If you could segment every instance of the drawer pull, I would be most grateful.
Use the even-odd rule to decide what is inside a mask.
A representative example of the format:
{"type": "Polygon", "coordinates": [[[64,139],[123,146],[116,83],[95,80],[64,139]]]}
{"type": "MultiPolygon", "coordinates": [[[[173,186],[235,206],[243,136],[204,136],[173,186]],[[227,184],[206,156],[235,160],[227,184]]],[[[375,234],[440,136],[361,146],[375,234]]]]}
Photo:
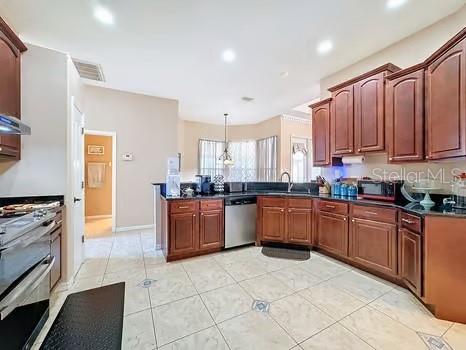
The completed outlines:
{"type": "Polygon", "coordinates": [[[344,217],[343,220],[346,221],[347,221],[347,217],[344,217]]]}
{"type": "Polygon", "coordinates": [[[402,221],[408,224],[414,224],[415,222],[411,220],[403,218],[402,217],[402,221]]]}
{"type": "Polygon", "coordinates": [[[178,209],[189,209],[189,206],[179,206],[178,209]]]}
{"type": "Polygon", "coordinates": [[[378,215],[378,213],[370,211],[366,211],[365,213],[369,215],[378,215]]]}
{"type": "Polygon", "coordinates": [[[326,207],[331,209],[335,209],[335,206],[331,205],[326,205],[326,207]]]}

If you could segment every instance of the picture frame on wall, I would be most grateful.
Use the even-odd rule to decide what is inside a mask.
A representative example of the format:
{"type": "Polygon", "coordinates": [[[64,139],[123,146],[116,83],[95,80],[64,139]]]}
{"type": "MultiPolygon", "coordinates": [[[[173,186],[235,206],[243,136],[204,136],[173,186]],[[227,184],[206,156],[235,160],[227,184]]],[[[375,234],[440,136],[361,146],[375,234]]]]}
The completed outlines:
{"type": "Polygon", "coordinates": [[[88,155],[104,155],[105,152],[104,147],[103,145],[88,145],[88,155]]]}

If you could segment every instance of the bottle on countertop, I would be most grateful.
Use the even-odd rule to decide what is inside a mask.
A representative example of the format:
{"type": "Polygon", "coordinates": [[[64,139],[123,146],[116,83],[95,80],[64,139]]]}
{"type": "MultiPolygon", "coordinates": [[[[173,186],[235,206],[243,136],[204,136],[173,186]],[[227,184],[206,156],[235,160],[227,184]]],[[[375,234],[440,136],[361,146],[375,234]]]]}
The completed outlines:
{"type": "Polygon", "coordinates": [[[348,185],[344,183],[342,185],[341,183],[340,191],[340,195],[345,197],[348,196],[348,185]]]}

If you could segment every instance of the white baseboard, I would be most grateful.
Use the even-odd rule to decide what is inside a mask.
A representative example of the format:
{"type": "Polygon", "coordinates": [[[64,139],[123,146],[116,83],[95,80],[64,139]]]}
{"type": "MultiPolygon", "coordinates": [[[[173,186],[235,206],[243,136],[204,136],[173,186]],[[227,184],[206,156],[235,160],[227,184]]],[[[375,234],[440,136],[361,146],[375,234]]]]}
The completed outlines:
{"type": "Polygon", "coordinates": [[[115,232],[121,232],[137,230],[141,230],[150,229],[154,227],[154,225],[140,225],[136,226],[118,227],[117,226],[115,232]]]}
{"type": "Polygon", "coordinates": [[[112,218],[112,215],[97,215],[93,216],[85,216],[85,219],[99,219],[112,218]]]}

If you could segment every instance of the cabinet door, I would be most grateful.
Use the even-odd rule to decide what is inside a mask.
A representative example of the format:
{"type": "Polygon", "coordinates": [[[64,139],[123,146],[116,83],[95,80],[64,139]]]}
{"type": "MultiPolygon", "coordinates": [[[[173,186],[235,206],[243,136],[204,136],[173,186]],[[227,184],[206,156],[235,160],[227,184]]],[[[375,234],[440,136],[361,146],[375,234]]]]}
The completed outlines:
{"type": "Polygon", "coordinates": [[[396,225],[369,220],[355,218],[352,219],[350,243],[350,256],[354,261],[372,269],[391,275],[397,275],[397,232],[396,225]]]}
{"type": "Polygon", "coordinates": [[[330,156],[330,103],[327,103],[313,109],[312,120],[312,132],[313,154],[313,162],[314,166],[324,166],[329,165],[331,161],[330,156]]]}
{"type": "MultiPolygon", "coordinates": [[[[12,116],[19,118],[20,116],[20,53],[18,49],[14,47],[7,37],[0,31],[0,114],[12,116]]],[[[0,136],[0,154],[9,156],[18,157],[20,148],[20,136],[16,135],[10,135],[6,136],[0,136]]]]}
{"type": "Polygon", "coordinates": [[[386,97],[386,106],[385,111],[387,130],[387,138],[389,161],[392,162],[415,161],[422,161],[424,156],[424,71],[425,70],[421,69],[392,80],[387,80],[386,97]]]}
{"type": "Polygon", "coordinates": [[[51,245],[50,243],[51,251],[51,256],[55,258],[55,262],[50,272],[50,288],[52,289],[57,283],[61,277],[61,228],[60,228],[53,233],[52,232],[51,239],[51,245]]]}
{"type": "Polygon", "coordinates": [[[427,67],[426,75],[426,100],[427,144],[427,159],[438,159],[462,156],[466,156],[466,38],[448,50],[427,67]]]}
{"type": "Polygon", "coordinates": [[[199,247],[199,222],[196,213],[178,213],[170,215],[170,239],[169,254],[171,255],[195,253],[199,247]]]}
{"type": "Polygon", "coordinates": [[[312,223],[312,210],[308,209],[298,208],[290,208],[288,210],[287,241],[291,243],[300,244],[311,245],[312,223]]]}
{"type": "Polygon", "coordinates": [[[207,249],[220,248],[224,246],[224,229],[223,210],[218,210],[214,211],[209,211],[201,212],[200,217],[200,249],[207,249]]]}
{"type": "Polygon", "coordinates": [[[321,212],[317,216],[317,241],[318,247],[331,253],[343,256],[348,256],[348,227],[347,216],[329,213],[321,212]]]}
{"type": "Polygon", "coordinates": [[[399,275],[409,289],[419,296],[422,296],[422,270],[421,266],[422,262],[422,258],[421,254],[422,244],[421,236],[409,230],[403,228],[399,230],[399,252],[400,256],[399,261],[399,275]]]}
{"type": "Polygon", "coordinates": [[[285,209],[276,207],[262,207],[262,239],[268,241],[274,241],[285,242],[285,209]]]}
{"type": "Polygon", "coordinates": [[[352,154],[354,151],[354,137],[353,133],[354,127],[353,123],[354,121],[353,94],[353,85],[342,88],[332,93],[331,112],[331,146],[332,155],[339,155],[352,154]]]}
{"type": "Polygon", "coordinates": [[[380,73],[365,79],[355,84],[354,88],[355,100],[355,134],[357,153],[372,152],[378,152],[383,151],[385,147],[384,132],[385,128],[384,123],[384,79],[385,73],[380,73]]]}

